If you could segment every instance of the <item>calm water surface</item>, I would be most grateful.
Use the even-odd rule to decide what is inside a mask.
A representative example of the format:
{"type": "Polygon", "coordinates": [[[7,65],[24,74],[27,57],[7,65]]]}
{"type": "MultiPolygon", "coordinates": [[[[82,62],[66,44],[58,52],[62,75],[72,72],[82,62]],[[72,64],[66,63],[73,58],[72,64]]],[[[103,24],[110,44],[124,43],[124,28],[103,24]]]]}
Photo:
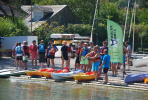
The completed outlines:
{"type": "Polygon", "coordinates": [[[92,86],[84,86],[80,84],[75,84],[73,85],[69,83],[59,83],[43,81],[36,81],[30,80],[12,79],[0,79],[0,100],[148,100],[148,91],[135,91],[127,89],[123,89],[106,87],[96,86],[98,87],[92,86]]]}

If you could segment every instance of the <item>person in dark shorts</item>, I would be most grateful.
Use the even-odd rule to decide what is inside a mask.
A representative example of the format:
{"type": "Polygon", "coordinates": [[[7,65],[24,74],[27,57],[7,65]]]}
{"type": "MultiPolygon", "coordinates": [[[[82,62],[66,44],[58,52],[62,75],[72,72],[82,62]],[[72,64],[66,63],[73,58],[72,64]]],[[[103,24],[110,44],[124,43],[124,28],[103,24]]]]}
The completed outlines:
{"type": "Polygon", "coordinates": [[[23,50],[23,61],[25,69],[27,69],[27,64],[29,56],[30,56],[29,51],[29,47],[27,41],[23,41],[23,48],[22,46],[23,50]]]}
{"type": "Polygon", "coordinates": [[[79,68],[80,66],[80,55],[82,47],[82,46],[83,45],[79,44],[76,49],[76,57],[75,66],[75,70],[79,68]]]}
{"type": "Polygon", "coordinates": [[[107,74],[110,67],[110,56],[108,55],[108,51],[105,49],[103,52],[104,54],[101,66],[100,68],[103,68],[104,76],[105,76],[104,79],[105,79],[104,84],[107,84],[108,82],[108,74],[107,74]]]}
{"type": "Polygon", "coordinates": [[[50,61],[52,65],[52,67],[56,67],[55,66],[54,62],[55,54],[58,50],[58,47],[57,49],[56,45],[53,44],[53,41],[50,41],[48,45],[46,53],[47,60],[47,64],[48,68],[50,65],[50,61]]]}
{"type": "Polygon", "coordinates": [[[64,60],[66,64],[66,67],[69,67],[68,62],[68,48],[66,40],[65,42],[64,40],[63,45],[61,49],[61,53],[62,63],[62,69],[64,66],[64,60]]]}
{"type": "Polygon", "coordinates": [[[45,57],[46,47],[43,40],[41,40],[39,45],[38,46],[39,58],[39,62],[41,66],[42,68],[45,62],[45,57]]]}
{"type": "Polygon", "coordinates": [[[15,49],[16,55],[16,59],[17,69],[21,69],[21,67],[23,67],[22,57],[23,55],[23,50],[21,44],[22,43],[18,43],[18,47],[17,45],[15,49]]]}

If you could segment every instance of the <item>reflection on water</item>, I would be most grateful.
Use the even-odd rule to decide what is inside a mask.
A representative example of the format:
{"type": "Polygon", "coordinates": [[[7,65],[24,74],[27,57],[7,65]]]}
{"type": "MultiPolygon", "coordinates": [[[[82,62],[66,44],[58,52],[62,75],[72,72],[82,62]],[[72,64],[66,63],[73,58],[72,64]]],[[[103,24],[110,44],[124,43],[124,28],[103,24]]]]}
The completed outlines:
{"type": "Polygon", "coordinates": [[[148,91],[135,91],[127,89],[122,89],[112,88],[97,86],[98,87],[92,86],[85,86],[74,84],[74,85],[66,83],[60,83],[50,82],[44,81],[40,82],[29,80],[25,80],[5,79],[0,79],[0,100],[148,100],[148,91]]]}

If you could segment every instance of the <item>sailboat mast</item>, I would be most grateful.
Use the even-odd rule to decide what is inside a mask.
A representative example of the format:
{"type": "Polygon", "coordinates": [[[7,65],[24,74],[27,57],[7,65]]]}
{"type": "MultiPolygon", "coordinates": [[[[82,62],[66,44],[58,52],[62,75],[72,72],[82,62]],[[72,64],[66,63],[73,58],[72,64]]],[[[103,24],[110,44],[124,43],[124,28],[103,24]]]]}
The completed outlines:
{"type": "Polygon", "coordinates": [[[94,15],[93,20],[91,31],[90,43],[91,42],[93,42],[93,35],[94,25],[96,17],[97,10],[98,6],[98,1],[100,0],[97,0],[96,3],[95,11],[94,15]]]}
{"type": "Polygon", "coordinates": [[[133,20],[135,7],[135,2],[134,5],[132,12],[132,15],[131,19],[129,32],[128,37],[128,41],[130,39],[132,27],[133,25],[133,20]]]}
{"type": "Polygon", "coordinates": [[[126,28],[127,24],[127,20],[129,9],[129,5],[131,0],[128,0],[128,5],[126,13],[126,17],[125,21],[124,30],[123,41],[124,43],[125,37],[126,28]]]}

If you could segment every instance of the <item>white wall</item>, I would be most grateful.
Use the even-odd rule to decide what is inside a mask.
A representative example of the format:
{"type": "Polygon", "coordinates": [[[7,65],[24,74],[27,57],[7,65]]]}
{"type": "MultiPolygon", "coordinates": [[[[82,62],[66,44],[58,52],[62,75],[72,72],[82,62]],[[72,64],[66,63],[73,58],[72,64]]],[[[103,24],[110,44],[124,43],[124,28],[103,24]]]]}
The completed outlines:
{"type": "Polygon", "coordinates": [[[4,37],[4,40],[2,40],[2,49],[7,50],[8,49],[12,49],[16,42],[21,42],[22,44],[23,41],[27,41],[29,46],[30,45],[31,45],[33,40],[36,40],[38,44],[38,37],[36,36],[16,36],[14,37],[4,37]]]}

